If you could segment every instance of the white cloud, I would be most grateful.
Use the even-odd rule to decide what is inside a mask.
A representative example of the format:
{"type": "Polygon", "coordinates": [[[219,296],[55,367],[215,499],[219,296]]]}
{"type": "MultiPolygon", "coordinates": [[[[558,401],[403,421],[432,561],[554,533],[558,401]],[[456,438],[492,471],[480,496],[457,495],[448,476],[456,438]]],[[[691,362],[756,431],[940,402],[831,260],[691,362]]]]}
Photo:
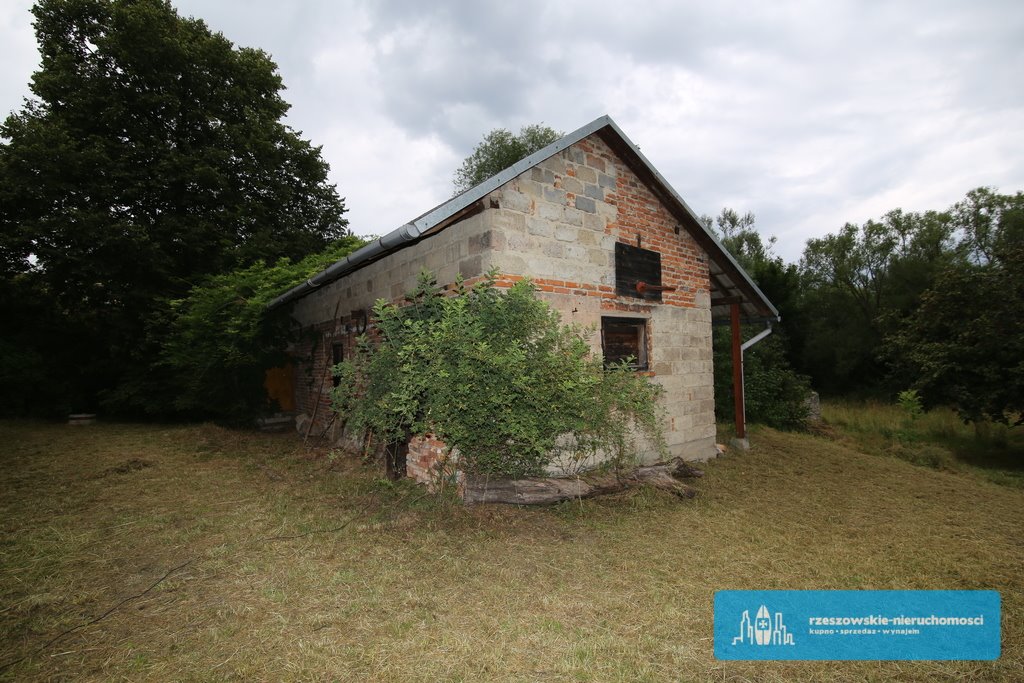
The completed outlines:
{"type": "MultiPolygon", "coordinates": [[[[522,0],[516,3],[318,0],[282,4],[276,0],[177,1],[181,13],[198,15],[237,44],[264,48],[279,63],[292,107],[288,122],[323,149],[356,232],[387,232],[450,196],[452,172],[489,129],[542,122],[567,132],[609,112],[696,211],[715,214],[724,206],[756,212],[761,232],[778,235],[780,254],[796,261],[806,239],[899,207],[909,210],[944,209],[978,185],[995,185],[1006,191],[1024,190],[1024,91],[1017,85],[1024,66],[1024,6],[1017,2],[811,2],[694,4],[665,1],[642,3],[522,0]]],[[[11,0],[0,9],[0,38],[5,44],[5,69],[0,76],[0,107],[18,109],[36,59],[27,0],[11,0]]]]}
{"type": "Polygon", "coordinates": [[[31,24],[33,20],[30,10],[32,6],[32,0],[6,0],[0,7],[0,42],[4,47],[4,67],[0,74],[0,116],[4,116],[9,112],[20,108],[23,99],[30,95],[28,84],[32,72],[38,67],[39,57],[31,24]]]}

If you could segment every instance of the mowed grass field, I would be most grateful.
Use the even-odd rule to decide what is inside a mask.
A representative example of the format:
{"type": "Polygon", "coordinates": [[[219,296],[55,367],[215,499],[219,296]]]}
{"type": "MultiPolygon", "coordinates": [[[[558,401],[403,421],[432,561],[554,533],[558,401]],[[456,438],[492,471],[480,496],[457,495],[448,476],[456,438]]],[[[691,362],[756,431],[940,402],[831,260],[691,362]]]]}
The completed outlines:
{"type": "Polygon", "coordinates": [[[683,501],[658,492],[640,491],[542,509],[463,506],[426,495],[414,485],[390,485],[352,459],[304,449],[293,434],[266,436],[209,426],[65,425],[0,422],[0,680],[254,681],[259,680],[442,681],[1023,681],[1024,670],[1024,490],[965,472],[936,471],[893,458],[858,452],[846,441],[758,429],[751,434],[754,450],[709,462],[696,499],[683,501]],[[1002,592],[1002,656],[994,662],[719,662],[713,658],[712,601],[716,589],[994,589],[1002,592]]]}

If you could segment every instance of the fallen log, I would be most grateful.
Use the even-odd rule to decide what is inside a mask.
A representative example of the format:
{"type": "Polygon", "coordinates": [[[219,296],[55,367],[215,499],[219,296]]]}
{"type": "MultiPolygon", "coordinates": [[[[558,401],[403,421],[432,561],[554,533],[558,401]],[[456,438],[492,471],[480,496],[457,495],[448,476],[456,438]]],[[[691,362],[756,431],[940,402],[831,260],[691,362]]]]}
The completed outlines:
{"type": "Polygon", "coordinates": [[[468,504],[493,503],[524,505],[542,505],[612,493],[639,486],[649,486],[668,491],[682,498],[693,498],[697,491],[679,479],[703,476],[703,472],[678,458],[666,463],[639,467],[623,472],[585,473],[575,477],[534,477],[519,479],[490,479],[482,477],[467,478],[463,493],[464,502],[468,504]]]}

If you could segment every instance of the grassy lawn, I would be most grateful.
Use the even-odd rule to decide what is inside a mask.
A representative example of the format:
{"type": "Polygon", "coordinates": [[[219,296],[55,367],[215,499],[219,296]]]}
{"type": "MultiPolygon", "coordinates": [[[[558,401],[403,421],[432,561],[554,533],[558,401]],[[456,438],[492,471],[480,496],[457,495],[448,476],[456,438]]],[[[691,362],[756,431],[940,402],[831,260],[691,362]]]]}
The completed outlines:
{"type": "Polygon", "coordinates": [[[823,418],[836,430],[834,434],[854,447],[869,453],[900,458],[916,464],[941,470],[971,473],[997,483],[1024,489],[1024,429],[989,423],[966,425],[951,409],[937,409],[914,417],[898,406],[870,402],[864,403],[829,401],[822,404],[823,418]]]}
{"type": "Polygon", "coordinates": [[[64,425],[0,422],[0,680],[74,680],[675,681],[1024,680],[1024,490],[966,472],[943,471],[858,451],[851,440],[753,430],[753,451],[710,462],[691,502],[647,490],[543,509],[466,508],[425,496],[416,487],[389,485],[347,458],[302,450],[295,435],[266,436],[227,431],[213,426],[64,425]],[[1002,657],[994,662],[717,662],[712,655],[712,596],[725,589],[995,589],[1003,592],[1002,657]]]}

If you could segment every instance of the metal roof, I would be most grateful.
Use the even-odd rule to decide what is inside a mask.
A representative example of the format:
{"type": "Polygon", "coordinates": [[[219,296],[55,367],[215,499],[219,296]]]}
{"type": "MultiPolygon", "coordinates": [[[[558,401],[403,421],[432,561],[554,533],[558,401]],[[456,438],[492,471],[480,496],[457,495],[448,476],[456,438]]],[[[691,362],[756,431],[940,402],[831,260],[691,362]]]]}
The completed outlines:
{"type": "Polygon", "coordinates": [[[650,162],[630,140],[608,115],[599,118],[532,154],[494,176],[437,206],[355,252],[281,295],[267,306],[272,309],[299,298],[374,261],[441,230],[472,210],[489,193],[552,156],[595,133],[617,153],[630,168],[666,206],[708,254],[711,279],[711,309],[713,318],[728,318],[732,302],[741,304],[742,318],[749,320],[779,319],[778,311],[712,233],[650,162]]]}

